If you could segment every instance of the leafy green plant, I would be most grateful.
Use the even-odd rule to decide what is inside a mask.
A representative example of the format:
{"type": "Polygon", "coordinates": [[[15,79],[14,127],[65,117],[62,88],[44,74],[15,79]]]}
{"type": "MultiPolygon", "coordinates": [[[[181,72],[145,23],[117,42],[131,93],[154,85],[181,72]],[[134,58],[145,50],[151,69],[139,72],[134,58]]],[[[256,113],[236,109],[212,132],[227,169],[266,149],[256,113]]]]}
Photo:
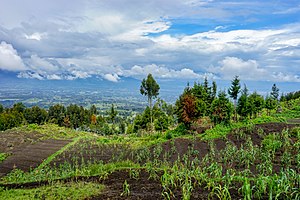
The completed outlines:
{"type": "Polygon", "coordinates": [[[9,155],[10,154],[4,153],[0,153],[0,163],[4,161],[9,155]]]}
{"type": "Polygon", "coordinates": [[[251,185],[248,178],[244,178],[243,185],[241,189],[241,191],[244,197],[244,200],[251,200],[252,198],[252,194],[251,185]]]}
{"type": "Polygon", "coordinates": [[[266,150],[274,153],[275,152],[282,146],[282,141],[279,140],[275,133],[268,135],[263,139],[262,144],[263,148],[266,150]]]}
{"type": "Polygon", "coordinates": [[[231,196],[229,190],[229,189],[226,185],[222,186],[221,184],[214,186],[211,192],[210,191],[210,195],[211,197],[216,196],[218,199],[223,200],[231,200],[231,196]]]}

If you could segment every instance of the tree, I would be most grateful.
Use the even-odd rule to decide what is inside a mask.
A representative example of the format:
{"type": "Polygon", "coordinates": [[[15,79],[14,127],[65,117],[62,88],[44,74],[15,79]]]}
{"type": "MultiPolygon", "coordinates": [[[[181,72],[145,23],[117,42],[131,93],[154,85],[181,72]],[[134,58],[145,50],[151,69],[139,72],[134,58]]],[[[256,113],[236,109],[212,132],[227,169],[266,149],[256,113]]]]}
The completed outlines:
{"type": "Polygon", "coordinates": [[[115,123],[115,119],[118,114],[119,113],[115,110],[114,105],[113,103],[111,107],[111,108],[108,114],[109,114],[109,118],[111,121],[113,125],[115,123]]]}
{"type": "Polygon", "coordinates": [[[234,101],[234,116],[235,120],[237,120],[236,105],[237,98],[240,91],[241,86],[240,85],[240,81],[238,76],[235,76],[231,83],[231,87],[228,89],[228,93],[230,96],[234,101]]]}
{"type": "Polygon", "coordinates": [[[94,114],[92,114],[91,117],[91,124],[93,125],[97,124],[97,116],[94,114]]]}
{"type": "Polygon", "coordinates": [[[159,95],[159,91],[160,87],[155,80],[152,75],[153,74],[148,74],[147,79],[143,79],[140,88],[140,93],[148,97],[148,102],[150,110],[150,119],[151,125],[153,121],[152,116],[152,102],[153,98],[155,98],[159,95]]]}
{"type": "Polygon", "coordinates": [[[24,112],[24,116],[28,123],[32,123],[41,124],[45,122],[47,117],[47,113],[46,110],[43,109],[38,106],[34,106],[31,108],[26,108],[24,112]]]}
{"type": "Polygon", "coordinates": [[[12,110],[18,112],[19,113],[23,113],[24,112],[26,108],[25,105],[21,102],[14,104],[12,110]]]}
{"type": "Polygon", "coordinates": [[[49,119],[48,121],[52,123],[58,124],[59,126],[63,126],[64,124],[64,120],[66,112],[66,108],[63,105],[59,104],[55,104],[57,105],[50,106],[48,112],[48,119],[49,119]]]}
{"type": "Polygon", "coordinates": [[[277,105],[277,101],[273,98],[269,96],[267,96],[265,100],[265,107],[268,111],[268,115],[270,115],[271,110],[275,109],[277,105]]]}
{"type": "Polygon", "coordinates": [[[248,98],[248,90],[246,86],[247,85],[244,85],[244,89],[242,90],[241,95],[238,100],[237,105],[237,112],[242,118],[246,118],[250,113],[250,108],[249,108],[250,106],[248,98]]]}
{"type": "Polygon", "coordinates": [[[0,114],[3,113],[4,109],[1,103],[0,105],[0,114]]]}
{"type": "Polygon", "coordinates": [[[213,101],[216,97],[217,93],[217,85],[215,81],[213,81],[212,84],[212,93],[213,101]]]}
{"type": "Polygon", "coordinates": [[[272,98],[278,101],[279,93],[279,87],[278,89],[275,83],[274,83],[272,87],[271,96],[272,98]]]}
{"type": "Polygon", "coordinates": [[[264,100],[263,96],[260,95],[256,92],[252,93],[249,97],[250,111],[253,116],[254,114],[254,117],[257,117],[257,114],[263,109],[264,105],[264,100]]]}
{"type": "Polygon", "coordinates": [[[8,113],[6,112],[0,114],[0,131],[2,131],[13,128],[14,127],[20,126],[24,121],[24,117],[22,113],[15,111],[13,111],[8,113]]]}
{"type": "Polygon", "coordinates": [[[189,128],[192,122],[196,119],[197,113],[196,104],[197,104],[196,100],[197,101],[196,97],[192,94],[191,93],[189,89],[187,89],[181,97],[180,95],[179,101],[178,99],[176,103],[177,109],[177,114],[179,122],[182,122],[189,128]]]}
{"type": "Polygon", "coordinates": [[[95,105],[92,105],[89,110],[90,115],[94,115],[92,114],[97,115],[98,114],[97,109],[95,105]]]}
{"type": "Polygon", "coordinates": [[[230,123],[230,119],[232,111],[232,105],[227,97],[225,92],[221,92],[217,95],[219,96],[212,102],[211,109],[212,110],[211,119],[215,124],[223,123],[228,124],[230,123]]]}

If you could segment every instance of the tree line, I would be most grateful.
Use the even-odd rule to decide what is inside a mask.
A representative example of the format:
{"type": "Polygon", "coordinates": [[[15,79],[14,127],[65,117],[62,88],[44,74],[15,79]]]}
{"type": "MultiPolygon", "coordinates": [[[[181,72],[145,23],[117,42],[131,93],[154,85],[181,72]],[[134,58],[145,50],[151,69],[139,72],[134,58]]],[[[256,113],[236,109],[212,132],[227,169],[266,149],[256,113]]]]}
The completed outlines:
{"type": "Polygon", "coordinates": [[[274,83],[269,94],[265,97],[255,92],[250,94],[246,85],[241,87],[239,76],[235,76],[231,83],[231,85],[227,91],[218,90],[218,86],[214,80],[210,85],[206,77],[202,83],[195,82],[193,86],[187,85],[183,92],[179,97],[174,105],[168,104],[159,97],[158,99],[160,87],[150,73],[146,78],[142,80],[140,88],[140,93],[146,96],[148,101],[148,105],[143,112],[132,117],[122,118],[113,104],[107,112],[105,116],[99,114],[94,104],[89,109],[73,104],[66,106],[59,104],[50,106],[48,110],[35,106],[28,108],[22,103],[16,103],[10,108],[4,108],[0,103],[0,130],[5,130],[25,124],[29,124],[33,123],[37,124],[52,123],[70,128],[93,132],[105,135],[120,133],[136,133],[146,131],[164,131],[182,122],[188,130],[193,125],[201,125],[205,120],[214,125],[222,123],[228,124],[232,121],[242,120],[256,117],[261,113],[263,109],[266,109],[268,114],[273,110],[280,108],[279,101],[288,101],[300,97],[300,91],[284,94],[279,99],[279,90],[274,83]],[[158,100],[153,103],[154,99],[158,100]]]}
{"type": "Polygon", "coordinates": [[[118,113],[115,109],[112,103],[111,109],[107,111],[107,116],[99,115],[99,114],[95,105],[92,105],[89,109],[79,106],[75,104],[71,104],[65,107],[64,105],[58,104],[50,106],[48,110],[41,108],[38,106],[34,106],[28,109],[23,103],[19,102],[19,103],[14,104],[12,108],[4,108],[0,103],[0,130],[5,130],[22,125],[27,124],[39,124],[52,123],[56,124],[60,126],[64,126],[69,128],[78,129],[89,131],[93,131],[104,134],[111,134],[117,131],[125,131],[123,119],[121,117],[117,117],[118,113]],[[114,124],[109,126],[109,123],[114,124]]]}
{"type": "Polygon", "coordinates": [[[273,86],[270,94],[264,97],[256,92],[251,93],[250,95],[246,85],[241,89],[240,80],[238,76],[235,76],[228,91],[219,91],[217,94],[217,85],[214,81],[210,86],[206,77],[203,83],[194,83],[193,87],[187,86],[182,94],[176,102],[176,112],[178,117],[178,121],[184,123],[188,128],[199,119],[207,116],[213,124],[221,124],[219,123],[229,124],[231,120],[237,121],[238,120],[243,120],[247,118],[255,118],[264,108],[268,110],[268,114],[272,110],[277,108],[279,105],[278,96],[279,98],[279,90],[275,83],[273,86]],[[229,101],[231,97],[233,101],[229,101]]]}

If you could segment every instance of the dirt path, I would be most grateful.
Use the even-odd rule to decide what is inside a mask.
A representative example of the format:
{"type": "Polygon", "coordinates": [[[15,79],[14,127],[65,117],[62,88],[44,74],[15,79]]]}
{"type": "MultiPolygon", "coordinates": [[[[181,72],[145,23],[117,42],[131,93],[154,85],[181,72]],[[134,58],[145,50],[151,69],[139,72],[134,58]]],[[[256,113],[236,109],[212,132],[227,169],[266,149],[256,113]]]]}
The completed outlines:
{"type": "Polygon", "coordinates": [[[20,169],[24,171],[28,171],[32,168],[36,167],[42,163],[44,159],[46,159],[51,155],[60,149],[71,141],[72,140],[58,140],[50,139],[48,140],[40,141],[34,144],[31,144],[14,149],[11,156],[10,156],[0,164],[0,177],[3,177],[15,168],[20,169]]]}

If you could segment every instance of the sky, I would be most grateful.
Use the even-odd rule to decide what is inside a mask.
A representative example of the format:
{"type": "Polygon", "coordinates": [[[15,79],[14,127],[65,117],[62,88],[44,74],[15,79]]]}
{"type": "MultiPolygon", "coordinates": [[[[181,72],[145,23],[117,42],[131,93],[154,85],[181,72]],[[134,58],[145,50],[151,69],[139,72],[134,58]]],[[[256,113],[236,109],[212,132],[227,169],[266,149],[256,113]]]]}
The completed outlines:
{"type": "Polygon", "coordinates": [[[68,80],[83,79],[94,76],[117,83],[124,77],[130,77],[140,79],[151,73],[158,79],[195,79],[232,80],[236,74],[243,80],[256,81],[289,82],[299,85],[300,79],[300,4],[299,0],[161,0],[144,1],[138,0],[26,0],[1,0],[0,11],[0,70],[4,71],[15,72],[19,78],[26,78],[56,80],[64,79],[68,80]]]}

